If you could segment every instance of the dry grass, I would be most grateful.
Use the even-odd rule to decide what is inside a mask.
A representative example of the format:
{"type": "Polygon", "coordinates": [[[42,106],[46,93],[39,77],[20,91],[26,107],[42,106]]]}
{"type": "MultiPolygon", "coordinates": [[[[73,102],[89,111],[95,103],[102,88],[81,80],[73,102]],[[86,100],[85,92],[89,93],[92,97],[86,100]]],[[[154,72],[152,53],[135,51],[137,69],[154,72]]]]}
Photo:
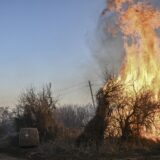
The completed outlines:
{"type": "Polygon", "coordinates": [[[11,146],[6,148],[2,148],[1,147],[0,152],[6,153],[15,157],[25,158],[28,160],[123,160],[160,160],[160,144],[155,144],[155,143],[144,140],[143,144],[139,145],[126,143],[119,145],[115,143],[109,143],[109,142],[100,147],[99,151],[97,153],[95,146],[86,147],[86,148],[81,147],[79,148],[74,145],[74,141],[72,140],[66,140],[68,141],[61,140],[57,140],[55,141],[41,144],[38,148],[20,148],[15,146],[11,146]],[[149,146],[145,146],[144,144],[149,144],[149,146]]]}
{"type": "Polygon", "coordinates": [[[143,144],[140,146],[133,144],[126,143],[120,146],[114,143],[113,144],[109,143],[107,143],[100,147],[99,151],[96,151],[96,150],[95,146],[86,147],[86,148],[81,147],[79,148],[75,146],[73,142],[67,143],[69,142],[63,141],[54,141],[56,142],[52,142],[40,145],[36,150],[30,152],[29,160],[38,160],[42,159],[51,160],[73,160],[71,159],[78,160],[123,160],[121,159],[128,160],[160,160],[160,151],[159,153],[160,148],[160,144],[155,144],[152,142],[144,142],[146,143],[150,143],[150,147],[143,145],[143,144]]]}

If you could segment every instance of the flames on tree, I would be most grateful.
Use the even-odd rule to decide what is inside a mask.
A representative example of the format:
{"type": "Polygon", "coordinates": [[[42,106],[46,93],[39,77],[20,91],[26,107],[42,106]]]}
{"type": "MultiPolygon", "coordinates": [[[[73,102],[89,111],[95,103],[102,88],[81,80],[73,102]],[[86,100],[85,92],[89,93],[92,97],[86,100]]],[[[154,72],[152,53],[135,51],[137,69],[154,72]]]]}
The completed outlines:
{"type": "MultiPolygon", "coordinates": [[[[155,101],[160,98],[160,39],[159,35],[160,23],[160,10],[154,8],[149,2],[142,0],[107,0],[107,7],[103,13],[104,16],[106,12],[111,12],[117,15],[117,20],[116,24],[122,34],[124,42],[124,46],[125,54],[122,65],[121,65],[118,76],[118,81],[122,81],[126,84],[132,83],[134,85],[134,89],[138,92],[142,88],[148,88],[154,95],[155,101]]],[[[105,85],[104,88],[105,91],[105,85]]],[[[159,112],[158,115],[159,117],[159,112]]]]}

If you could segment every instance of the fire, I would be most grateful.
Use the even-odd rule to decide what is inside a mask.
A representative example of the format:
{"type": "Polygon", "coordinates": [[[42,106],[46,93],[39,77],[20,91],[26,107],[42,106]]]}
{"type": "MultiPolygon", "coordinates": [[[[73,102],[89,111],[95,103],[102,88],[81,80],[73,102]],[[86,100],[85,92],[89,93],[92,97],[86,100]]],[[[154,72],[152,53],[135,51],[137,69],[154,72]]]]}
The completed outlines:
{"type": "Polygon", "coordinates": [[[133,0],[113,0],[108,3],[108,9],[114,11],[118,14],[119,18],[118,24],[124,40],[124,44],[125,54],[124,61],[120,69],[119,73],[119,77],[118,79],[123,81],[127,83],[133,83],[136,90],[140,89],[147,86],[155,93],[155,96],[158,96],[160,89],[160,73],[159,75],[160,67],[160,39],[158,35],[158,30],[160,27],[160,11],[155,9],[154,7],[149,4],[145,2],[137,2],[133,0]]]}
{"type": "MultiPolygon", "coordinates": [[[[107,8],[106,11],[110,11],[118,16],[118,20],[117,24],[123,37],[125,54],[124,59],[119,71],[118,79],[126,84],[130,83],[134,85],[134,88],[137,92],[141,89],[146,87],[154,93],[156,99],[160,97],[160,35],[159,37],[160,29],[160,10],[156,9],[150,4],[145,0],[108,0],[107,8]]],[[[160,124],[159,119],[160,117],[158,112],[156,117],[159,117],[157,123],[157,127],[160,124]]],[[[153,134],[150,135],[146,133],[145,134],[146,137],[153,137],[153,134]]]]}

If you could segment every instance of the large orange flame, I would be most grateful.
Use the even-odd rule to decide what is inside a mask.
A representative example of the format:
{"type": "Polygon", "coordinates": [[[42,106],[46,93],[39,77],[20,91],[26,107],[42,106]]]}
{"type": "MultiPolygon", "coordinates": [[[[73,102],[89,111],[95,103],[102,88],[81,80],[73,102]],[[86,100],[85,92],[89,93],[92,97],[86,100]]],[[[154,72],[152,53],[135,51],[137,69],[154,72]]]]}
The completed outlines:
{"type": "Polygon", "coordinates": [[[119,23],[118,23],[124,39],[125,57],[119,73],[119,79],[127,83],[129,82],[133,82],[135,87],[137,90],[141,88],[146,86],[150,88],[154,92],[156,96],[158,96],[160,89],[160,39],[158,35],[158,30],[160,27],[160,11],[155,9],[149,3],[143,2],[139,2],[132,0],[110,0],[108,4],[108,9],[113,10],[119,15],[119,23]]]}
{"type": "MultiPolygon", "coordinates": [[[[156,98],[160,98],[160,39],[159,35],[160,31],[160,10],[156,9],[150,4],[145,0],[108,0],[107,9],[106,11],[111,11],[118,15],[118,24],[121,32],[123,36],[124,42],[125,55],[124,60],[119,72],[118,79],[125,83],[130,83],[134,84],[134,89],[139,90],[142,88],[146,87],[151,90],[154,94],[156,98]]],[[[158,115],[155,117],[159,117],[159,113],[158,115]]],[[[158,126],[159,124],[158,120],[157,122],[158,126]]],[[[147,138],[147,132],[145,135],[147,138]]],[[[152,137],[153,136],[148,136],[148,137],[152,137]]]]}

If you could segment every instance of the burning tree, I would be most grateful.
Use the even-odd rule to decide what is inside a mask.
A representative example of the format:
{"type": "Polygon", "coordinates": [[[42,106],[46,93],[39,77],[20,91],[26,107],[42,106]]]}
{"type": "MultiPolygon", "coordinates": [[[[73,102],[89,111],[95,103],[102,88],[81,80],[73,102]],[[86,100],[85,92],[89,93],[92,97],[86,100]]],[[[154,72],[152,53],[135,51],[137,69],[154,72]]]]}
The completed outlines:
{"type": "Polygon", "coordinates": [[[117,18],[116,24],[117,26],[117,32],[121,32],[124,40],[124,49],[125,51],[124,60],[122,64],[118,75],[118,79],[126,83],[134,83],[135,88],[137,91],[146,86],[148,86],[154,93],[157,98],[159,96],[160,86],[160,77],[159,73],[160,67],[160,58],[159,54],[160,48],[160,40],[158,32],[160,28],[160,10],[156,9],[150,4],[145,0],[108,0],[107,7],[105,14],[103,12],[103,16],[106,14],[111,13],[115,14],[117,18]]]}
{"type": "MultiPolygon", "coordinates": [[[[118,33],[119,31],[123,37],[124,41],[124,49],[125,51],[124,60],[120,68],[117,80],[122,81],[125,87],[124,94],[128,96],[123,99],[121,96],[120,104],[125,104],[122,106],[118,104],[118,115],[128,115],[128,107],[133,108],[134,114],[138,114],[136,117],[129,116],[129,120],[131,118],[137,121],[137,125],[141,125],[142,121],[146,121],[147,125],[152,122],[147,121],[146,115],[153,116],[149,111],[153,112],[152,109],[157,112],[156,119],[157,126],[159,125],[158,118],[160,114],[159,108],[160,88],[160,77],[159,73],[160,69],[160,58],[159,54],[160,48],[160,40],[158,32],[160,28],[160,20],[159,22],[160,15],[160,11],[154,8],[151,4],[146,1],[142,0],[109,0],[107,4],[107,8],[105,11],[104,16],[107,12],[111,12],[117,15],[117,23],[119,27],[118,33]],[[129,87],[133,85],[135,87],[129,87]],[[127,104],[125,100],[125,99],[127,99],[127,104]],[[141,115],[139,115],[140,111],[141,115]],[[144,115],[141,113],[145,113],[144,115]]],[[[160,132],[160,129],[156,129],[156,132],[160,132]]],[[[151,132],[155,135],[155,130],[151,132]]]]}
{"type": "MultiPolygon", "coordinates": [[[[134,92],[126,91],[126,85],[122,84],[122,82],[112,79],[111,78],[106,84],[103,90],[100,100],[102,96],[103,98],[104,103],[108,101],[109,102],[106,110],[108,110],[110,114],[107,114],[104,120],[106,122],[106,126],[104,135],[106,138],[111,137],[121,137],[121,140],[127,140],[143,136],[144,132],[143,133],[144,129],[146,132],[151,130],[155,125],[153,124],[157,121],[155,121],[155,116],[160,107],[160,101],[155,101],[153,92],[151,90],[143,89],[143,88],[137,92],[136,91],[134,92]],[[109,94],[105,94],[109,93],[109,91],[113,91],[109,94]],[[119,88],[115,91],[114,88],[119,88]],[[119,87],[116,87],[118,83],[119,87]],[[114,93],[112,92],[116,92],[116,94],[114,93]],[[109,89],[112,88],[112,90],[109,89]]],[[[100,104],[98,108],[102,108],[100,104]]]]}
{"type": "MultiPolygon", "coordinates": [[[[94,120],[99,115],[103,124],[104,130],[103,134],[107,137],[111,136],[114,137],[116,136],[121,137],[122,140],[126,140],[130,138],[143,136],[147,136],[148,129],[151,134],[149,138],[153,138],[153,136],[159,137],[160,133],[160,128],[156,127],[160,125],[160,73],[159,75],[160,67],[160,39],[159,35],[160,23],[160,10],[155,8],[149,3],[145,0],[108,0],[106,9],[102,12],[102,16],[112,13],[116,16],[116,20],[115,26],[112,30],[113,25],[108,27],[107,25],[107,31],[112,31],[114,36],[116,34],[115,29],[116,28],[118,33],[120,32],[124,40],[124,47],[125,53],[123,62],[118,73],[117,78],[108,80],[104,86],[100,90],[97,95],[98,105],[97,111],[94,120]]],[[[84,132],[84,135],[88,135],[89,129],[92,123],[88,123],[84,132]]],[[[96,134],[102,134],[100,131],[96,134]]]]}
{"type": "Polygon", "coordinates": [[[116,79],[112,78],[108,80],[103,88],[101,88],[97,94],[97,99],[98,105],[95,117],[87,124],[83,133],[78,137],[77,142],[84,144],[96,144],[96,146],[100,145],[104,139],[113,138],[118,138],[122,141],[136,140],[148,134],[144,135],[144,133],[150,132],[154,127],[156,128],[155,120],[155,116],[160,109],[160,100],[155,100],[154,93],[150,90],[143,88],[137,92],[130,92],[130,90],[126,90],[132,86],[126,88],[126,84],[116,79]]]}

